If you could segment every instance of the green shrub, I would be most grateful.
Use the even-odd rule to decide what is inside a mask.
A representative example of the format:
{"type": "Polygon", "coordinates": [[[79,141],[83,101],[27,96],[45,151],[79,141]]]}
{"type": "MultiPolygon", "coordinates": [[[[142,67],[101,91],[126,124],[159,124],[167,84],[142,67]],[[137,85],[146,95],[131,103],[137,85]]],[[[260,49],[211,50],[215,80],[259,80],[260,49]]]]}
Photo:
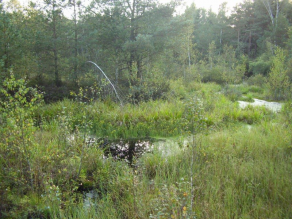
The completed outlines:
{"type": "Polygon", "coordinates": [[[266,82],[267,80],[265,79],[267,78],[262,75],[264,74],[257,74],[248,78],[247,82],[249,85],[253,85],[261,87],[263,87],[263,86],[266,82]]]}
{"type": "Polygon", "coordinates": [[[237,118],[237,121],[244,122],[248,124],[252,124],[260,122],[264,117],[264,115],[260,110],[256,110],[254,107],[249,106],[242,110],[241,111],[237,118]]]}
{"type": "Polygon", "coordinates": [[[287,66],[287,74],[289,78],[290,82],[292,82],[292,59],[291,57],[288,61],[287,66]]]}
{"type": "Polygon", "coordinates": [[[249,71],[252,72],[253,75],[259,75],[257,74],[267,75],[270,70],[271,66],[271,62],[270,61],[266,61],[260,58],[254,61],[249,63],[249,71]]]}
{"type": "Polygon", "coordinates": [[[134,103],[145,101],[155,100],[163,98],[169,90],[169,81],[162,78],[156,78],[158,77],[155,78],[149,78],[141,82],[138,82],[133,85],[130,86],[129,93],[127,99],[129,102],[134,103]]]}
{"type": "Polygon", "coordinates": [[[235,101],[239,100],[239,99],[242,95],[241,90],[234,86],[225,86],[223,89],[223,94],[227,97],[232,101],[234,102],[235,101]]]}
{"type": "Polygon", "coordinates": [[[282,108],[283,122],[287,125],[289,126],[292,125],[291,123],[292,119],[292,102],[290,101],[286,103],[285,103],[283,107],[282,108]]]}
{"type": "Polygon", "coordinates": [[[285,62],[285,58],[286,58],[285,54],[283,50],[279,48],[277,48],[275,56],[273,58],[271,71],[270,71],[268,79],[268,86],[270,93],[270,95],[273,99],[278,100],[288,99],[290,96],[290,83],[289,78],[287,75],[287,68],[285,62]]]}
{"type": "Polygon", "coordinates": [[[224,84],[225,82],[224,78],[222,77],[223,71],[222,67],[218,66],[216,66],[211,69],[202,69],[204,70],[200,72],[201,76],[202,83],[203,82],[214,82],[218,84],[224,84]]]}
{"type": "Polygon", "coordinates": [[[258,86],[250,86],[248,89],[249,92],[263,94],[261,93],[265,93],[264,92],[263,88],[262,88],[258,86]]]}
{"type": "Polygon", "coordinates": [[[254,99],[252,94],[251,93],[247,93],[246,96],[243,96],[239,99],[242,101],[250,102],[254,102],[254,99]]]}
{"type": "Polygon", "coordinates": [[[184,79],[182,78],[180,78],[176,80],[171,80],[170,83],[170,88],[166,95],[168,99],[184,99],[187,95],[188,94],[186,84],[185,86],[184,79]]]}

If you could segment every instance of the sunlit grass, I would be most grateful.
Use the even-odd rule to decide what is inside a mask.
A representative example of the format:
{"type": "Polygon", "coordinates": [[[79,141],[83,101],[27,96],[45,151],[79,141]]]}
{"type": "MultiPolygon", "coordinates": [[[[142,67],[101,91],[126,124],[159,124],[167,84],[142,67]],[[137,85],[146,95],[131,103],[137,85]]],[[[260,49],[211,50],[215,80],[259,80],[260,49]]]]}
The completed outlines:
{"type": "MultiPolygon", "coordinates": [[[[290,164],[292,160],[291,153],[291,141],[290,130],[280,125],[263,122],[249,128],[244,126],[228,128],[208,135],[196,135],[195,139],[194,199],[193,214],[200,218],[289,218],[292,214],[290,203],[292,196],[291,186],[292,180],[291,174],[292,168],[290,164]]],[[[163,215],[170,218],[182,218],[190,213],[190,171],[191,149],[192,141],[188,145],[168,156],[163,156],[161,151],[154,154],[148,154],[142,158],[139,168],[135,171],[134,175],[130,172],[119,170],[119,175],[115,180],[112,187],[119,186],[117,190],[113,189],[105,194],[105,198],[100,200],[95,204],[105,207],[106,211],[100,209],[95,212],[94,217],[109,218],[113,215],[117,218],[131,217],[148,218],[161,218],[157,215],[163,215]],[[127,191],[126,194],[120,191],[121,188],[127,191]]],[[[86,218],[85,209],[80,208],[78,214],[80,218],[86,218]]]]}

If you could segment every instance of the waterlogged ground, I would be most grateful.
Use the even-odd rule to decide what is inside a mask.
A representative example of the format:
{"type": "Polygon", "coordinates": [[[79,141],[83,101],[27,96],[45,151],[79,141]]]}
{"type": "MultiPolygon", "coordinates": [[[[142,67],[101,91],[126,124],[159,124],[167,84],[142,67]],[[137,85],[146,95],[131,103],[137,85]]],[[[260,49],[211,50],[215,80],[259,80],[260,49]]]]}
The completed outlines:
{"type": "Polygon", "coordinates": [[[282,103],[274,102],[270,102],[263,100],[258,99],[254,99],[254,102],[250,103],[252,102],[241,101],[237,101],[239,102],[239,106],[240,108],[244,108],[250,105],[251,106],[263,106],[270,110],[274,112],[280,112],[283,104],[282,103]]]}
{"type": "MultiPolygon", "coordinates": [[[[108,159],[109,156],[116,160],[121,160],[128,163],[134,169],[143,163],[140,162],[140,159],[143,155],[149,153],[158,154],[162,155],[160,157],[167,160],[170,157],[181,154],[184,150],[188,150],[188,148],[193,146],[194,139],[191,135],[190,137],[173,138],[157,139],[120,139],[112,141],[109,141],[105,139],[99,140],[92,138],[88,139],[89,145],[100,141],[100,147],[105,149],[104,159],[108,159]]],[[[282,107],[282,103],[274,102],[270,102],[258,99],[254,99],[253,103],[243,101],[239,101],[239,108],[244,108],[250,105],[254,107],[259,106],[263,106],[272,111],[276,113],[280,112],[282,107]]],[[[87,190],[84,194],[84,198],[83,207],[86,209],[90,209],[93,205],[94,207],[101,196],[94,190],[87,190]]],[[[210,136],[210,140],[217,142],[216,138],[217,139],[229,139],[230,136],[227,135],[222,137],[222,133],[217,133],[210,136]]],[[[251,131],[254,127],[250,125],[245,125],[242,130],[245,129],[245,133],[253,133],[251,131]]],[[[134,176],[135,178],[139,176],[134,176]]]]}
{"type": "Polygon", "coordinates": [[[192,138],[191,137],[187,138],[183,137],[185,138],[180,138],[175,140],[173,139],[167,139],[161,140],[154,142],[154,149],[164,157],[166,157],[180,153],[183,150],[191,144],[192,140],[192,138]]]}
{"type": "MultiPolygon", "coordinates": [[[[105,148],[105,153],[103,158],[107,159],[111,156],[113,159],[126,162],[134,169],[140,165],[139,159],[146,153],[158,153],[167,159],[167,157],[175,155],[180,153],[190,145],[193,139],[192,138],[166,139],[122,139],[110,141],[102,140],[102,144],[101,147],[105,148]]],[[[86,210],[92,207],[92,206],[96,206],[96,201],[100,199],[100,196],[96,190],[89,190],[84,193],[84,201],[83,206],[86,210]]],[[[86,141],[93,143],[101,140],[99,139],[91,138],[86,141]]]]}

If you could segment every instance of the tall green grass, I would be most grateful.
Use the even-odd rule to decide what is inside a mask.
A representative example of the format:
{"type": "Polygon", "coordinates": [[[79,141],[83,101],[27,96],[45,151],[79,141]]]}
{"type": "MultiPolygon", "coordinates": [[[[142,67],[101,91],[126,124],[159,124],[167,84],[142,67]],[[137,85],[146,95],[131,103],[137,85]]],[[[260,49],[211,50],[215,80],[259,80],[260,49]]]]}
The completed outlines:
{"type": "MultiPolygon", "coordinates": [[[[186,99],[172,99],[168,101],[160,100],[140,103],[136,105],[128,104],[121,106],[112,102],[97,102],[86,104],[76,102],[68,100],[44,106],[36,111],[36,117],[48,126],[52,125],[52,129],[64,115],[72,133],[78,127],[81,121],[91,123],[90,132],[91,134],[99,137],[120,138],[156,136],[167,137],[183,135],[185,127],[187,126],[185,122],[186,106],[190,102],[191,98],[186,97],[186,99]]],[[[230,123],[242,122],[250,124],[257,123],[263,119],[272,119],[273,113],[263,108],[255,109],[251,107],[244,109],[240,109],[237,103],[232,102],[222,94],[218,93],[218,87],[212,84],[208,85],[196,85],[202,89],[192,93],[203,101],[204,115],[204,121],[207,127],[212,128],[224,126],[230,123]]]]}
{"type": "Polygon", "coordinates": [[[291,125],[288,121],[291,117],[291,104],[287,103],[279,116],[266,109],[248,107],[241,110],[237,104],[218,92],[220,87],[216,85],[197,84],[191,88],[194,96],[200,99],[201,106],[193,105],[194,109],[200,109],[200,116],[187,107],[193,99],[187,97],[153,101],[136,105],[127,104],[123,107],[111,102],[80,103],[67,100],[35,109],[27,121],[33,121],[24,129],[24,125],[19,126],[17,118],[12,118],[0,127],[0,132],[3,137],[0,141],[2,171],[0,175],[1,209],[1,217],[6,218],[195,218],[268,218],[292,218],[291,204],[292,158],[291,141],[291,125]],[[88,144],[85,140],[91,135],[110,138],[155,136],[180,137],[180,141],[190,133],[195,135],[195,141],[190,141],[185,145],[165,147],[169,153],[158,148],[136,161],[137,168],[130,167],[126,162],[103,158],[103,152],[98,143],[88,144]],[[98,196],[89,207],[84,205],[83,191],[94,190],[98,196]],[[191,133],[192,121],[199,121],[202,128],[191,133]],[[21,143],[26,147],[25,158],[21,154],[21,143]],[[22,136],[20,131],[31,131],[29,136],[22,136]],[[27,167],[28,160],[31,168],[27,167]]]}
{"type": "Polygon", "coordinates": [[[243,126],[238,128],[226,129],[206,135],[196,135],[196,151],[194,163],[194,194],[192,214],[190,207],[190,163],[192,158],[190,147],[185,146],[181,151],[165,157],[158,151],[154,154],[149,154],[143,157],[137,170],[132,171],[126,166],[118,170],[117,176],[107,185],[108,189],[99,200],[95,201],[96,209],[85,209],[80,203],[79,207],[73,208],[57,218],[87,218],[89,213],[93,213],[91,217],[102,218],[189,218],[195,217],[200,218],[291,218],[292,214],[291,203],[292,195],[291,182],[292,184],[291,167],[292,158],[290,130],[280,125],[263,122],[249,129],[243,126]]]}

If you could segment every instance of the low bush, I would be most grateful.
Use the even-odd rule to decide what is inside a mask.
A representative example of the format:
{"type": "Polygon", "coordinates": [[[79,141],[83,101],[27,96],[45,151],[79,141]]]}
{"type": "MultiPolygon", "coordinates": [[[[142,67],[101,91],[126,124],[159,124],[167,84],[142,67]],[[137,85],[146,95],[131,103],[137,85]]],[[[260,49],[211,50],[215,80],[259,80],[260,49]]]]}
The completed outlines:
{"type": "Polygon", "coordinates": [[[225,86],[223,89],[223,94],[227,97],[232,101],[236,101],[239,100],[239,99],[242,95],[241,90],[234,86],[225,86]]]}
{"type": "Polygon", "coordinates": [[[276,100],[286,100],[290,98],[291,97],[290,93],[291,89],[291,85],[289,79],[287,75],[287,69],[285,61],[286,58],[283,50],[279,48],[277,48],[276,53],[272,60],[272,66],[267,82],[268,90],[269,88],[269,93],[270,97],[276,100]]]}
{"type": "Polygon", "coordinates": [[[290,101],[287,102],[287,104],[286,102],[282,108],[283,123],[289,126],[291,126],[292,124],[291,125],[292,117],[292,102],[290,101]]]}
{"type": "Polygon", "coordinates": [[[209,69],[205,68],[201,73],[200,71],[201,77],[202,82],[206,83],[209,82],[214,82],[218,84],[224,84],[225,82],[224,78],[223,77],[223,70],[220,66],[216,66],[215,68],[209,69]]]}
{"type": "Polygon", "coordinates": [[[267,80],[266,81],[266,77],[265,77],[261,74],[257,74],[248,78],[247,83],[249,85],[253,85],[261,87],[263,87],[267,80]]]}
{"type": "Polygon", "coordinates": [[[271,61],[267,61],[260,58],[256,60],[249,63],[249,71],[252,72],[253,75],[260,75],[258,74],[264,75],[266,76],[270,70],[271,66],[271,61]]]}
{"type": "Polygon", "coordinates": [[[169,91],[170,87],[169,81],[164,78],[161,74],[156,73],[148,76],[143,79],[143,80],[135,78],[133,78],[129,79],[131,80],[129,91],[126,99],[131,103],[136,104],[140,102],[147,101],[156,100],[160,99],[165,98],[166,93],[169,91]]]}
{"type": "Polygon", "coordinates": [[[241,97],[240,100],[243,101],[250,102],[254,102],[254,99],[252,94],[251,93],[247,93],[246,95],[241,97]]]}

